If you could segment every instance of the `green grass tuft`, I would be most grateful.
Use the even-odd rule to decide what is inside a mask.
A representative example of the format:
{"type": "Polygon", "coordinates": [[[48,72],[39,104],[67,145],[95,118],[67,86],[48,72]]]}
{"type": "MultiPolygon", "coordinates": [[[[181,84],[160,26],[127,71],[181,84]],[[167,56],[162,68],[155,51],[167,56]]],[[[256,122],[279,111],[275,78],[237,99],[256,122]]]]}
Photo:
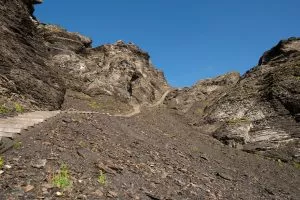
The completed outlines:
{"type": "Polygon", "coordinates": [[[5,114],[9,112],[9,110],[6,106],[2,105],[0,105],[0,114],[5,114]]]}
{"type": "Polygon", "coordinates": [[[239,118],[235,119],[230,119],[226,122],[229,124],[236,124],[249,122],[250,121],[246,118],[239,118]]]}
{"type": "Polygon", "coordinates": [[[100,170],[100,173],[98,177],[98,182],[102,185],[106,185],[106,177],[105,172],[104,174],[102,170],[100,170]]]}
{"type": "Polygon", "coordinates": [[[15,142],[13,146],[14,149],[20,149],[22,145],[22,142],[18,141],[19,142],[15,142]]]}
{"type": "Polygon", "coordinates": [[[61,189],[65,189],[69,187],[70,185],[71,187],[71,182],[68,169],[66,165],[63,164],[60,168],[59,172],[54,176],[52,180],[52,184],[56,187],[60,188],[61,189]]]}
{"type": "Polygon", "coordinates": [[[296,169],[300,169],[300,162],[294,162],[294,166],[296,169]]]}
{"type": "Polygon", "coordinates": [[[0,156],[0,169],[2,169],[4,165],[5,161],[4,161],[3,157],[0,156]]]}
{"type": "Polygon", "coordinates": [[[24,108],[21,104],[17,103],[15,103],[15,111],[19,113],[23,113],[24,112],[24,108]]]}
{"type": "Polygon", "coordinates": [[[102,106],[100,104],[95,101],[91,101],[88,105],[93,109],[100,109],[102,106]]]}

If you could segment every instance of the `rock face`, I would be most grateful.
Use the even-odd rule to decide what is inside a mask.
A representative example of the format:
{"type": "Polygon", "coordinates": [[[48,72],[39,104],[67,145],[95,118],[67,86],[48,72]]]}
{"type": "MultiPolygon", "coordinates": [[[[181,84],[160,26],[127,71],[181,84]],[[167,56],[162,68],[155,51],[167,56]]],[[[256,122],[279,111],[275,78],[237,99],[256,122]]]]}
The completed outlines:
{"type": "Polygon", "coordinates": [[[150,56],[132,43],[126,44],[122,41],[119,41],[114,44],[108,44],[95,48],[91,48],[92,41],[88,38],[77,33],[72,33],[56,26],[39,24],[38,29],[43,38],[51,56],[50,62],[59,67],[62,72],[61,76],[65,83],[67,88],[72,91],[80,92],[91,97],[96,98],[104,95],[113,97],[118,99],[122,102],[133,104],[153,103],[160,98],[169,87],[162,72],[154,68],[150,61],[150,56]]]}
{"type": "Polygon", "coordinates": [[[90,48],[91,40],[76,33],[70,33],[58,27],[46,25],[47,26],[40,25],[39,29],[43,36],[49,49],[52,54],[52,62],[62,70],[63,78],[68,89],[81,92],[87,95],[94,97],[100,95],[114,96],[122,101],[138,103],[153,102],[160,98],[169,87],[164,77],[163,73],[155,69],[149,60],[150,56],[133,44],[129,44],[119,41],[114,44],[109,44],[94,48],[90,48]]]}
{"type": "Polygon", "coordinates": [[[225,94],[224,92],[231,88],[238,82],[240,78],[240,74],[236,72],[232,72],[218,77],[204,80],[200,81],[190,88],[186,88],[174,90],[170,95],[168,95],[166,103],[167,103],[169,107],[173,109],[178,110],[183,113],[193,113],[197,115],[201,115],[206,107],[215,103],[221,96],[225,94]],[[194,109],[195,105],[198,108],[194,109]]]}
{"type": "Polygon", "coordinates": [[[31,18],[30,13],[33,10],[31,1],[13,0],[15,1],[0,1],[0,41],[1,39],[0,48],[0,105],[4,104],[8,107],[12,106],[15,103],[19,103],[28,108],[58,109],[63,101],[64,93],[63,83],[58,77],[58,73],[54,66],[45,62],[49,59],[46,47],[43,44],[42,38],[38,36],[36,27],[31,18]]]}
{"type": "Polygon", "coordinates": [[[9,105],[15,102],[19,102],[28,109],[60,109],[66,97],[65,92],[71,93],[76,92],[94,99],[100,99],[104,96],[109,96],[126,104],[140,104],[153,102],[160,98],[169,87],[164,77],[163,73],[155,69],[150,62],[150,56],[133,44],[126,44],[120,41],[115,44],[104,45],[96,48],[91,47],[92,41],[88,38],[77,33],[71,33],[62,28],[52,25],[41,24],[31,15],[33,12],[33,4],[41,3],[43,1],[29,0],[16,0],[14,1],[2,1],[0,5],[1,13],[1,23],[0,37],[2,42],[0,48],[1,75],[0,80],[1,94],[0,105],[9,105]]]}
{"type": "Polygon", "coordinates": [[[201,130],[213,135],[216,138],[231,146],[244,149],[245,151],[260,152],[287,161],[294,160],[299,161],[300,151],[299,139],[300,135],[299,115],[300,111],[300,38],[292,38],[280,42],[277,46],[266,52],[259,61],[259,65],[249,71],[240,78],[236,75],[232,79],[232,75],[228,76],[223,76],[199,83],[184,92],[180,91],[170,96],[167,104],[174,102],[179,103],[179,107],[185,111],[186,115],[190,117],[191,112],[193,120],[198,119],[193,123],[201,130]],[[223,79],[225,87],[215,83],[223,79]],[[203,97],[203,91],[206,91],[206,97],[203,97]],[[195,99],[196,94],[201,94],[195,99]],[[183,97],[187,101],[181,101],[183,97]],[[213,91],[211,93],[206,90],[213,91]]]}

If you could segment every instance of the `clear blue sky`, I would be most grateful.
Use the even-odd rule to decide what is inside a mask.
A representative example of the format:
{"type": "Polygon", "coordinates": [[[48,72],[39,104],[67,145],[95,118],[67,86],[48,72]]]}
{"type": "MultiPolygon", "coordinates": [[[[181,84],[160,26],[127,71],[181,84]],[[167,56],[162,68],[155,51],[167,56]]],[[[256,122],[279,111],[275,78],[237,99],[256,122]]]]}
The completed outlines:
{"type": "Polygon", "coordinates": [[[35,14],[42,22],[58,24],[72,31],[79,32],[92,38],[95,46],[107,43],[112,43],[120,39],[127,42],[132,41],[150,54],[152,61],[156,67],[164,71],[167,79],[170,84],[177,87],[190,86],[200,79],[212,77],[231,71],[237,71],[242,73],[257,64],[259,58],[264,51],[272,47],[281,39],[293,36],[300,36],[300,11],[300,0],[216,0],[83,0],[44,0],[44,4],[36,6],[35,14]]]}

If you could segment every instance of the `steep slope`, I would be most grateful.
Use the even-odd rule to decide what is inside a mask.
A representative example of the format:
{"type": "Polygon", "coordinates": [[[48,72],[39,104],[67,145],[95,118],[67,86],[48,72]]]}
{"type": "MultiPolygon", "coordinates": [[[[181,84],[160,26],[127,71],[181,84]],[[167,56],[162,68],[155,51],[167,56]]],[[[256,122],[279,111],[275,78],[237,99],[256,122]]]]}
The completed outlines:
{"type": "Polygon", "coordinates": [[[300,151],[299,140],[300,127],[299,123],[300,93],[300,39],[296,38],[283,41],[262,56],[257,67],[250,70],[239,79],[237,75],[231,74],[204,81],[204,83],[209,82],[208,87],[200,82],[186,93],[182,95],[180,92],[175,95],[167,97],[170,99],[165,103],[175,102],[179,103],[179,107],[184,108],[188,103],[190,109],[186,110],[186,116],[191,118],[191,123],[198,127],[199,130],[211,134],[218,139],[231,146],[243,149],[246,151],[259,152],[287,161],[295,160],[299,162],[300,151]],[[180,98],[193,97],[195,93],[202,93],[203,90],[207,91],[207,87],[210,91],[212,87],[214,92],[207,92],[199,97],[193,99],[191,102],[187,101],[180,102],[180,98]],[[226,87],[222,87],[215,83],[222,79],[226,87]]]}
{"type": "Polygon", "coordinates": [[[296,167],[224,146],[218,141],[213,138],[199,132],[185,122],[180,115],[177,115],[168,109],[162,107],[143,112],[139,115],[127,118],[96,114],[63,114],[27,131],[23,132],[15,146],[11,151],[5,153],[3,157],[8,168],[4,166],[0,184],[0,199],[12,199],[16,198],[31,199],[41,198],[48,199],[126,199],[159,200],[172,199],[177,200],[188,199],[192,200],[205,199],[217,200],[222,199],[243,199],[247,200],[260,199],[298,199],[300,192],[299,188],[300,172],[296,167]],[[58,174],[63,165],[67,167],[69,180],[73,184],[65,189],[54,187],[52,178],[58,174]]]}

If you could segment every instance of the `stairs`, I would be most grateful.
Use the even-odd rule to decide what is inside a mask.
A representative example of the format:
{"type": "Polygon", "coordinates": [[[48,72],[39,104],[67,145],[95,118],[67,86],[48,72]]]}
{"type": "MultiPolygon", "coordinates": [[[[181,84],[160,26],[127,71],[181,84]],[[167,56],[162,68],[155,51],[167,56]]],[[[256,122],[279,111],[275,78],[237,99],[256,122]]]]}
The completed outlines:
{"type": "Polygon", "coordinates": [[[22,130],[26,130],[30,127],[31,127],[59,114],[62,111],[34,111],[36,112],[32,112],[21,114],[15,117],[11,117],[4,119],[0,119],[0,153],[2,153],[12,146],[13,144],[12,139],[16,137],[16,135],[21,133],[22,130]]]}

